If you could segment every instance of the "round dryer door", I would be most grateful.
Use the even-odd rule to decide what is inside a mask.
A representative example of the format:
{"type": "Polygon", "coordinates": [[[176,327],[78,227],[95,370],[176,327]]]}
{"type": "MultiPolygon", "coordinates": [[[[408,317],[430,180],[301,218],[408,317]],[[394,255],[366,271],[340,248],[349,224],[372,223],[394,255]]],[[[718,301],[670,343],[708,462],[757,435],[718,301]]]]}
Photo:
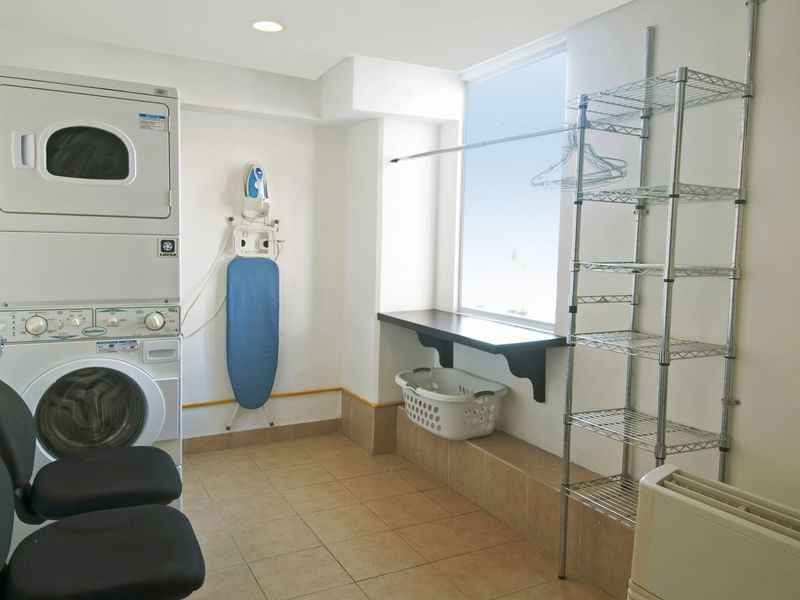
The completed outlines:
{"type": "Polygon", "coordinates": [[[117,447],[152,444],[163,424],[165,412],[164,399],[158,386],[145,372],[131,364],[109,359],[86,359],[72,362],[49,371],[37,379],[23,394],[29,406],[35,406],[34,411],[38,442],[42,450],[53,459],[77,454],[92,447],[117,447]]]}

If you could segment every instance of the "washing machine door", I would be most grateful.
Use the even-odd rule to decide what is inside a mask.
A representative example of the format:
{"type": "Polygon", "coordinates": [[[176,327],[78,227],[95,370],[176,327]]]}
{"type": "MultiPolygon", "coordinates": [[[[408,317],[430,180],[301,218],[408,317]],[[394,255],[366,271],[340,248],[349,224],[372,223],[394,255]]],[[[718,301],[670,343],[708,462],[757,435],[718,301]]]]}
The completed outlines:
{"type": "Polygon", "coordinates": [[[158,386],[148,374],[135,365],[118,360],[102,358],[89,358],[70,362],[50,370],[39,377],[23,392],[23,397],[34,414],[39,450],[51,460],[77,454],[88,448],[101,447],[117,447],[152,444],[162,429],[165,417],[165,400],[158,386]]]}

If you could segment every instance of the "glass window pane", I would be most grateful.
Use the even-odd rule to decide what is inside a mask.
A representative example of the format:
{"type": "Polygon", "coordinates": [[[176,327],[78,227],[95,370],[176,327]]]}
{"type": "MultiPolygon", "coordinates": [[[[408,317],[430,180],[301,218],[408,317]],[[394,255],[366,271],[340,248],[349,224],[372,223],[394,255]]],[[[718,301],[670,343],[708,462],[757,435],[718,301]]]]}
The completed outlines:
{"type": "MultiPolygon", "coordinates": [[[[530,186],[530,178],[562,160],[563,135],[556,134],[542,137],[485,147],[465,152],[461,282],[461,307],[553,324],[555,317],[560,190],[530,186]]],[[[466,143],[510,136],[560,126],[564,120],[566,77],[566,52],[560,52],[529,65],[471,86],[468,91],[466,122],[466,143]]]]}
{"type": "Polygon", "coordinates": [[[146,418],[147,406],[145,397],[139,386],[128,376],[118,371],[101,367],[92,367],[74,371],[60,378],[45,392],[37,406],[35,416],[37,432],[40,443],[56,458],[77,454],[87,448],[98,447],[120,447],[132,445],[141,433],[146,418]]]}
{"type": "Polygon", "coordinates": [[[46,168],[50,174],[62,177],[99,180],[124,180],[129,176],[130,170],[128,149],[123,141],[118,136],[104,129],[86,126],[74,126],[57,130],[48,137],[46,144],[46,168]]]}

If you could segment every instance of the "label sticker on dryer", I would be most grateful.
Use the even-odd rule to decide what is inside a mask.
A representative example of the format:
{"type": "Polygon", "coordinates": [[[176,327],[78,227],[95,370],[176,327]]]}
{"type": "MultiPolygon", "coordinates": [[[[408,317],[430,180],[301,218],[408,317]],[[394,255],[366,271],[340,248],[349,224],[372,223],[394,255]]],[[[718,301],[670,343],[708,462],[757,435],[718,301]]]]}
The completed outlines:
{"type": "Polygon", "coordinates": [[[139,129],[162,131],[167,131],[167,116],[163,115],[144,113],[138,113],[139,121],[139,129]]]}
{"type": "Polygon", "coordinates": [[[97,353],[132,353],[138,351],[139,344],[139,340],[114,340],[112,341],[96,342],[96,349],[97,353]]]}

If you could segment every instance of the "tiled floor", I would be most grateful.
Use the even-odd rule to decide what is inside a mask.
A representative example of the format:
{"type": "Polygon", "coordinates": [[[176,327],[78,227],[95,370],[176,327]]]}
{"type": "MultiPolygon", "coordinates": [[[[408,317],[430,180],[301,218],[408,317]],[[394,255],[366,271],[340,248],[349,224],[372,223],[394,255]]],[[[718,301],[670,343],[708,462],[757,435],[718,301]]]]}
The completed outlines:
{"type": "Polygon", "coordinates": [[[309,600],[607,600],[611,597],[579,582],[557,580],[555,560],[424,471],[397,455],[371,456],[342,435],[337,434],[189,455],[184,460],[184,511],[191,520],[203,550],[207,569],[206,583],[192,600],[279,600],[298,598],[309,600]]]}

